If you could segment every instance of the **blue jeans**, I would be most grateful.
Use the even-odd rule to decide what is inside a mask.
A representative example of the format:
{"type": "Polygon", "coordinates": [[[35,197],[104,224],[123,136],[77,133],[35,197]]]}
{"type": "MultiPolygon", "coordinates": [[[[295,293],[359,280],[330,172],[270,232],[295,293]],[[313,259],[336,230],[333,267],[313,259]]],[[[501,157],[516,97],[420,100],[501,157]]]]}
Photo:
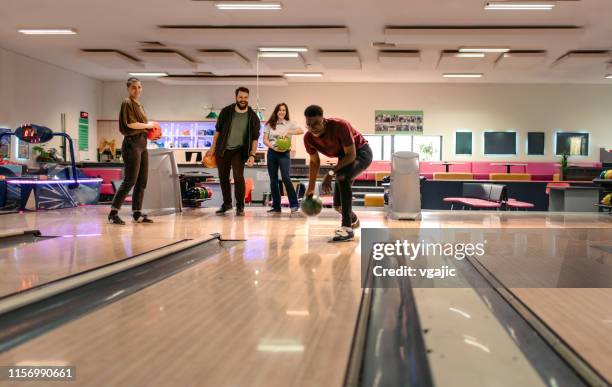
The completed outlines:
{"type": "Polygon", "coordinates": [[[281,175],[285,190],[289,199],[290,207],[295,208],[299,206],[296,193],[290,177],[290,171],[291,161],[289,152],[279,152],[269,149],[267,155],[267,166],[270,179],[270,186],[272,197],[272,205],[273,209],[281,210],[281,199],[278,172],[280,166],[281,175]]]}

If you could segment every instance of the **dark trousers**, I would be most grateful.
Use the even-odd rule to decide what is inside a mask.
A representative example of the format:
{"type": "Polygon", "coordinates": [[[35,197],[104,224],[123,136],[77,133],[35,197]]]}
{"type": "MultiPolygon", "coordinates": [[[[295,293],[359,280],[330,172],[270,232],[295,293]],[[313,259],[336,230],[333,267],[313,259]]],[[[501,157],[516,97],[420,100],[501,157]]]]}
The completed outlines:
{"type": "Polygon", "coordinates": [[[123,181],[115,195],[112,204],[112,209],[119,210],[130,191],[133,187],[132,200],[132,211],[140,211],[142,208],[143,198],[148,178],[148,160],[147,141],[146,132],[137,135],[127,136],[123,139],[121,150],[124,163],[124,176],[123,181]]]}
{"type": "Polygon", "coordinates": [[[272,205],[273,209],[281,209],[281,199],[278,173],[279,167],[281,172],[281,176],[289,201],[291,209],[299,206],[296,192],[290,178],[290,171],[291,163],[290,152],[277,152],[269,148],[267,155],[267,166],[270,179],[270,186],[272,197],[272,205]]]}
{"type": "Polygon", "coordinates": [[[357,217],[352,211],[352,185],[356,177],[369,167],[373,158],[372,149],[367,144],[356,152],[356,158],[354,162],[344,167],[336,172],[336,177],[333,202],[335,207],[341,207],[342,221],[342,226],[350,227],[353,220],[357,217]]]}
{"type": "Polygon", "coordinates": [[[223,205],[227,208],[232,208],[232,200],[230,178],[230,169],[233,174],[236,205],[238,209],[244,209],[245,191],[245,184],[244,173],[245,163],[242,157],[243,151],[241,147],[237,149],[229,150],[224,151],[223,157],[217,157],[217,165],[223,199],[223,205]]]}

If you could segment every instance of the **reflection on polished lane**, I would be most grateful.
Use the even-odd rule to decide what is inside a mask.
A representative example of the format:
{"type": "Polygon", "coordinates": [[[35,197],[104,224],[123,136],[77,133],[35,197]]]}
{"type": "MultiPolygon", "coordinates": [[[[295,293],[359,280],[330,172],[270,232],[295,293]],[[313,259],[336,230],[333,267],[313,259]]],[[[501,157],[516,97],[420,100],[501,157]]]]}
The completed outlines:
{"type": "MultiPolygon", "coordinates": [[[[247,239],[180,273],[31,340],[0,355],[0,364],[49,364],[57,362],[76,366],[77,381],[88,386],[163,386],[180,385],[285,387],[290,386],[342,386],[349,358],[361,297],[359,243],[328,244],[327,239],[338,223],[338,215],[329,209],[316,218],[266,216],[264,208],[247,208],[246,217],[215,217],[211,209],[186,211],[182,214],[159,217],[150,225],[109,226],[105,222],[106,208],[86,207],[53,212],[2,216],[15,228],[37,228],[45,235],[68,235],[101,234],[97,236],[60,239],[121,246],[127,241],[169,241],[198,237],[217,232],[225,239],[247,239]]],[[[496,385],[543,385],[534,367],[513,344],[512,331],[497,322],[486,301],[472,289],[417,289],[415,296],[422,325],[442,333],[434,335],[425,334],[434,381],[442,385],[469,386],[488,384],[496,372],[507,379],[496,378],[496,385]],[[443,350],[452,346],[461,347],[464,355],[461,359],[443,358],[443,350]],[[487,376],[477,373],[489,367],[487,376]]],[[[360,211],[361,227],[517,227],[612,227],[611,217],[593,215],[505,214],[494,213],[462,214],[442,212],[425,212],[421,222],[387,221],[380,211],[360,211]]],[[[568,288],[566,294],[551,288],[545,300],[549,309],[542,312],[545,319],[560,319],[555,314],[568,299],[580,299],[585,295],[568,288]]],[[[576,342],[588,340],[589,332],[581,326],[572,332],[570,321],[565,317],[569,337],[576,342]]],[[[526,303],[541,302],[534,289],[525,289],[525,293],[517,293],[526,303]]],[[[603,343],[612,343],[611,330],[600,329],[598,338],[603,343]]],[[[607,303],[601,300],[592,303],[601,306],[600,321],[612,319],[604,313],[607,303]]],[[[608,297],[608,292],[594,292],[587,297],[608,297]]]]}

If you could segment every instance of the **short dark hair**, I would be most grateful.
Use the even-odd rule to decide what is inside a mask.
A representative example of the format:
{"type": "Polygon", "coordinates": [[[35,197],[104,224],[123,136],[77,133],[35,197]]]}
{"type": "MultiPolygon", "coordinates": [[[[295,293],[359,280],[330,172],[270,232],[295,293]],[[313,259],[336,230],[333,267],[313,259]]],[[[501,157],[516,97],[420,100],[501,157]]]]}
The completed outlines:
{"type": "Polygon", "coordinates": [[[126,84],[128,88],[135,82],[140,82],[140,79],[139,79],[135,77],[132,77],[128,78],[128,79],[126,84]]]}
{"type": "Polygon", "coordinates": [[[305,109],[304,113],[305,117],[314,117],[323,116],[323,110],[320,106],[316,105],[310,105],[305,109]]]}
{"type": "Polygon", "coordinates": [[[243,92],[247,94],[250,94],[249,89],[243,86],[239,87],[235,90],[235,96],[238,97],[236,96],[240,93],[238,92],[243,92]]]}

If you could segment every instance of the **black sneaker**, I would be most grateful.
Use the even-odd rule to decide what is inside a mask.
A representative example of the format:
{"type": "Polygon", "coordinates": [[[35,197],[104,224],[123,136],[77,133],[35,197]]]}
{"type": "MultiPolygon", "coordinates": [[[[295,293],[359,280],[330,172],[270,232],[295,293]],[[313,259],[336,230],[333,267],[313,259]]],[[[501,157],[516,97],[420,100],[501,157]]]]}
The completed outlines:
{"type": "Polygon", "coordinates": [[[360,223],[359,218],[355,215],[353,219],[352,218],[351,227],[352,229],[356,229],[360,227],[360,223]]]}
{"type": "Polygon", "coordinates": [[[281,209],[277,209],[273,208],[267,211],[267,213],[272,214],[280,214],[282,212],[281,209]]]}
{"type": "Polygon", "coordinates": [[[236,211],[236,216],[243,217],[245,216],[245,212],[243,208],[237,208],[236,211]]]}
{"type": "Polygon", "coordinates": [[[125,223],[116,213],[114,214],[109,214],[108,216],[108,220],[110,224],[125,225],[125,223]]]}
{"type": "Polygon", "coordinates": [[[328,241],[331,242],[346,242],[354,240],[354,233],[351,228],[347,227],[341,227],[337,229],[336,228],[335,235],[328,241]]]}
{"type": "Polygon", "coordinates": [[[154,223],[153,220],[149,219],[148,216],[148,215],[140,213],[141,212],[136,212],[133,214],[133,218],[135,223],[154,223]]]}
{"type": "Polygon", "coordinates": [[[224,215],[227,211],[231,210],[232,207],[227,207],[224,205],[222,205],[215,213],[215,214],[220,215],[224,215]]]}

